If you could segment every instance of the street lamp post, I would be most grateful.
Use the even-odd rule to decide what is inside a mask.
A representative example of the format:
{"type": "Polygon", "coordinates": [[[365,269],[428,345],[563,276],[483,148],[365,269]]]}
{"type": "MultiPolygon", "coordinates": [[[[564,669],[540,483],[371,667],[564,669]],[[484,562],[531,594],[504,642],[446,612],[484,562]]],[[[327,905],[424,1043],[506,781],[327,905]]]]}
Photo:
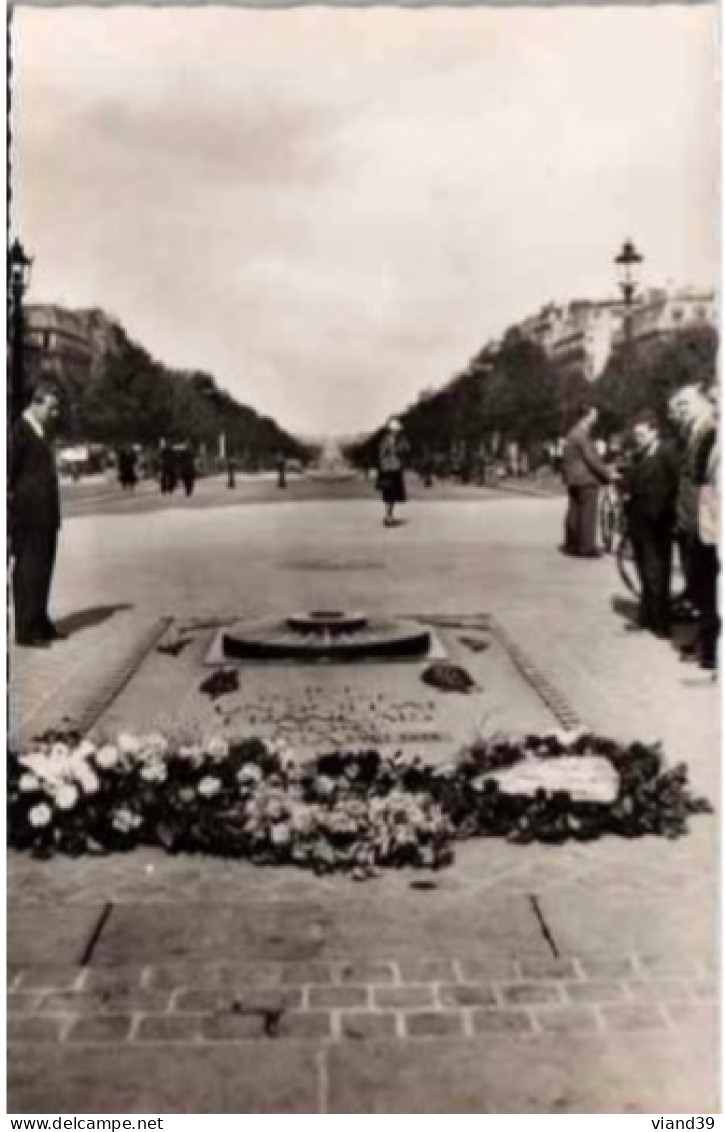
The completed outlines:
{"type": "Polygon", "coordinates": [[[632,308],[637,290],[639,269],[644,260],[643,256],[637,251],[631,239],[627,239],[623,244],[622,248],[616,256],[614,261],[619,277],[619,284],[624,304],[624,340],[625,350],[628,355],[632,337],[632,308]]]}
{"type": "Polygon", "coordinates": [[[8,323],[10,334],[9,349],[11,365],[10,370],[10,420],[18,419],[24,408],[25,392],[25,356],[23,300],[29,284],[33,259],[27,256],[18,238],[15,238],[8,252],[8,296],[10,308],[8,323]]]}

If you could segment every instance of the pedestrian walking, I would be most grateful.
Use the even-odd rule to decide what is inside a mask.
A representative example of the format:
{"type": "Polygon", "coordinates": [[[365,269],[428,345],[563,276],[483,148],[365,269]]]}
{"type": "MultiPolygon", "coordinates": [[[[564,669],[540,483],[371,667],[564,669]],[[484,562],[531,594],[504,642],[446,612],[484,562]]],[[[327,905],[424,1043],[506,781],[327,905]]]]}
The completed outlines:
{"type": "Polygon", "coordinates": [[[596,406],[589,401],[585,401],[580,405],[577,422],[565,439],[562,458],[562,473],[568,494],[568,507],[565,524],[565,540],[562,549],[564,553],[583,558],[598,558],[601,553],[597,548],[597,524],[599,488],[603,485],[613,481],[614,474],[600,457],[590,434],[599,416],[596,406]]]}
{"type": "Polygon", "coordinates": [[[402,426],[399,420],[392,418],[387,424],[379,447],[377,487],[381,494],[385,506],[384,525],[388,527],[399,525],[394,515],[396,505],[405,502],[407,498],[404,474],[404,461],[409,451],[408,444],[402,432],[402,426]]]}
{"type": "Polygon", "coordinates": [[[671,579],[678,477],[678,457],[672,446],[662,441],[657,416],[651,410],[643,410],[635,419],[633,429],[634,455],[627,472],[625,485],[627,525],[640,584],[641,597],[637,627],[663,638],[669,637],[671,626],[671,579]]]}
{"type": "Polygon", "coordinates": [[[59,411],[59,396],[53,384],[41,379],[34,390],[30,404],[14,425],[10,436],[9,485],[10,549],[13,561],[12,582],[16,643],[25,647],[45,647],[62,635],[49,616],[48,605],[56,556],[60,516],[59,486],[53,451],[49,442],[49,434],[59,411]]]}
{"type": "Polygon", "coordinates": [[[236,459],[230,455],[227,460],[227,485],[228,489],[235,489],[236,485],[236,472],[237,466],[236,459]]]}
{"type": "Polygon", "coordinates": [[[124,491],[133,491],[138,481],[136,469],[137,458],[136,453],[133,448],[124,446],[118,451],[118,467],[119,483],[124,491]]]}
{"type": "Polygon", "coordinates": [[[179,454],[178,461],[179,473],[184,489],[185,494],[187,498],[192,496],[194,490],[196,475],[195,455],[190,440],[182,448],[179,454]]]}
{"type": "Polygon", "coordinates": [[[286,476],[286,458],[283,452],[278,453],[276,458],[277,476],[277,486],[281,489],[285,489],[287,485],[286,476]]]}
{"type": "Polygon", "coordinates": [[[172,448],[166,441],[162,441],[159,456],[160,478],[160,489],[162,494],[170,494],[174,492],[177,480],[177,465],[176,456],[172,448]]]}

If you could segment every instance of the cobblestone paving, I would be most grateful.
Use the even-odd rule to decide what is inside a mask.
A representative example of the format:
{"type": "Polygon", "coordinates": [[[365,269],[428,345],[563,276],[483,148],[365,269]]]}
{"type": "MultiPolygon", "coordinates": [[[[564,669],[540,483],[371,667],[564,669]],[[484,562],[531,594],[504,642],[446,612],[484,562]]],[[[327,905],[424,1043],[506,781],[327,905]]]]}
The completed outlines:
{"type": "Polygon", "coordinates": [[[383,1037],[401,1040],[450,1035],[462,1037],[501,1031],[532,1035],[544,1032],[628,1032],[634,1030],[676,1030],[694,1018],[714,1026],[719,991],[712,969],[705,964],[681,961],[660,973],[663,964],[632,952],[597,957],[450,959],[420,957],[408,960],[227,965],[165,964],[123,968],[21,967],[10,970],[8,1001],[9,1035],[12,1042],[110,1043],[131,1042],[225,1042],[307,1037],[334,1042],[383,1037]]]}

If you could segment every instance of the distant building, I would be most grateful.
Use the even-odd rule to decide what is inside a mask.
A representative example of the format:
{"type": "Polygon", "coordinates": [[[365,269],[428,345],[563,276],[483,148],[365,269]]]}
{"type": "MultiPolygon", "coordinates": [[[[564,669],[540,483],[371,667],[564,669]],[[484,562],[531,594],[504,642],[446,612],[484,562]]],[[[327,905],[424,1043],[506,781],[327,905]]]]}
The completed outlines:
{"type": "MultiPolygon", "coordinates": [[[[522,321],[516,328],[525,336],[536,343],[553,359],[570,372],[578,373],[590,382],[596,380],[604,370],[613,351],[625,340],[625,306],[620,300],[607,299],[598,301],[576,300],[562,304],[548,303],[538,312],[522,321]]],[[[675,332],[686,327],[717,325],[717,310],[714,292],[710,289],[689,287],[651,289],[642,293],[632,306],[629,318],[629,333],[635,341],[675,332]]]]}
{"type": "Polygon", "coordinates": [[[25,309],[25,343],[28,371],[32,376],[41,371],[62,376],[85,378],[90,374],[94,357],[93,344],[89,330],[87,316],[82,312],[73,312],[54,305],[28,305],[25,309]]]}
{"type": "Polygon", "coordinates": [[[549,303],[536,314],[524,320],[517,328],[524,336],[535,342],[553,359],[570,371],[577,372],[589,381],[595,380],[603,370],[612,350],[613,340],[621,321],[622,308],[620,303],[609,300],[598,302],[587,300],[575,300],[564,304],[549,303]]]}
{"type": "MultiPolygon", "coordinates": [[[[652,289],[644,293],[640,301],[634,304],[630,317],[630,332],[632,340],[638,341],[654,338],[687,328],[717,325],[717,309],[715,295],[712,289],[684,287],[677,289],[652,289]]],[[[612,342],[616,348],[624,339],[624,324],[612,342]]]]}
{"type": "Polygon", "coordinates": [[[578,300],[567,304],[565,317],[560,324],[558,335],[549,351],[554,360],[571,372],[576,372],[590,382],[596,380],[604,370],[611,353],[615,337],[619,330],[622,318],[622,304],[614,301],[593,302],[584,300],[578,300]]]}

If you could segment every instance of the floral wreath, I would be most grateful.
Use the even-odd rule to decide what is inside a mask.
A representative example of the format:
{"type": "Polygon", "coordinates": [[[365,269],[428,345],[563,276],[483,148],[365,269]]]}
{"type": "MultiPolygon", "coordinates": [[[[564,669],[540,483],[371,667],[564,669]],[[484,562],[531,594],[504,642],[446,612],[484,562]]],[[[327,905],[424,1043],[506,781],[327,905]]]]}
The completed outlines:
{"type": "Polygon", "coordinates": [[[634,837],[649,833],[674,838],[686,832],[690,815],[713,810],[708,800],[692,796],[684,763],[666,770],[659,744],[623,743],[584,732],[562,732],[482,740],[464,749],[453,763],[438,767],[402,753],[384,754],[376,750],[341,751],[298,762],[287,744],[250,738],[235,741],[216,736],[204,741],[177,740],[156,732],[141,736],[124,733],[111,740],[94,740],[74,735],[48,734],[23,753],[11,755],[8,776],[8,825],[10,846],[36,855],[106,853],[148,845],[174,852],[194,852],[245,859],[262,864],[295,864],[323,872],[343,869],[362,879],[387,866],[440,867],[451,863],[456,839],[497,835],[513,842],[587,840],[606,834],[634,837]],[[609,802],[582,800],[561,789],[514,793],[502,789],[496,773],[521,763],[538,764],[575,755],[605,758],[616,773],[616,796],[609,802]]]}

